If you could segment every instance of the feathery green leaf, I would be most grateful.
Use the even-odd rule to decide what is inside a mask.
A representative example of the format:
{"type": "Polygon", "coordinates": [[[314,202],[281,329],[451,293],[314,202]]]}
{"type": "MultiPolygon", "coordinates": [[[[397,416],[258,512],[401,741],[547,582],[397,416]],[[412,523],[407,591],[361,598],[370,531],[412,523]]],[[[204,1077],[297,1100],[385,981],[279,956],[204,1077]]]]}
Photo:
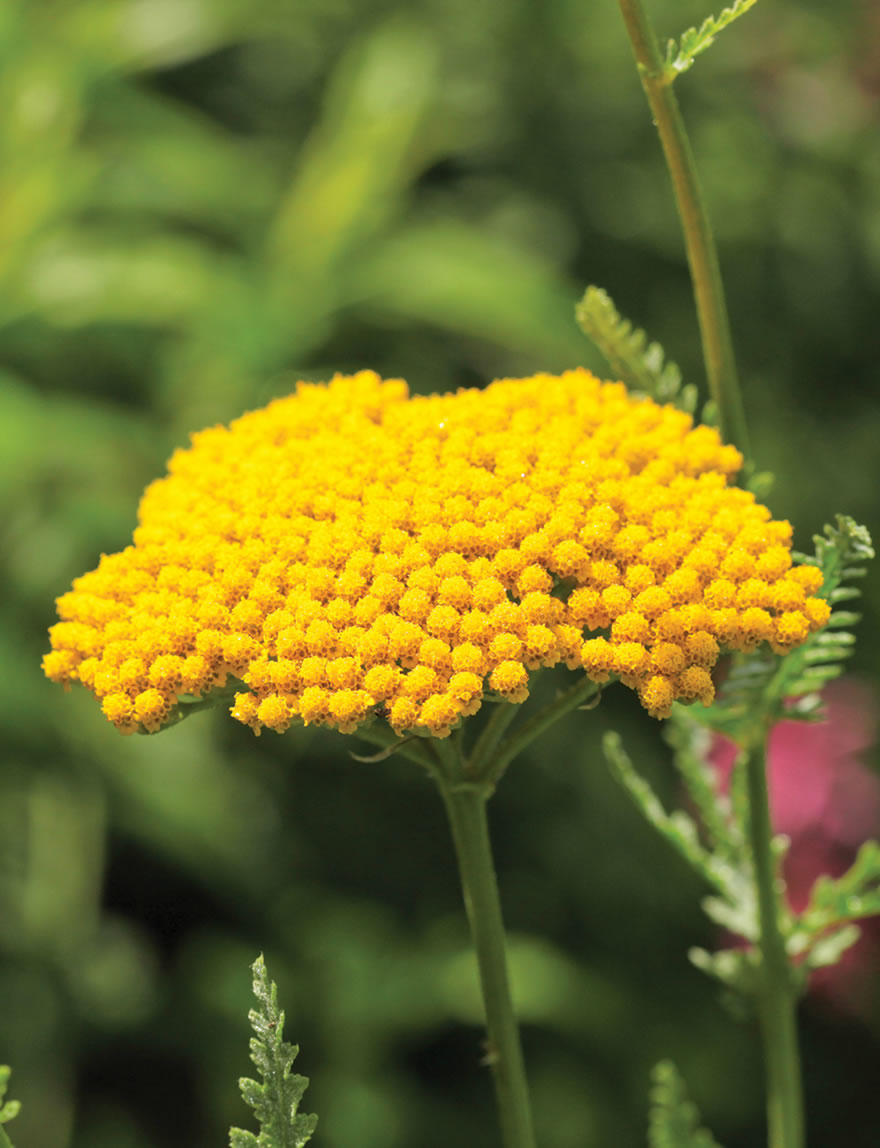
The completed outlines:
{"type": "Polygon", "coordinates": [[[4,1100],[11,1071],[10,1066],[0,1065],[0,1148],[13,1148],[12,1144],[2,1126],[16,1117],[20,1110],[20,1103],[16,1100],[4,1100]]]}
{"type": "Polygon", "coordinates": [[[859,932],[853,922],[880,914],[880,842],[870,841],[862,845],[852,866],[840,877],[821,876],[813,886],[809,902],[799,917],[795,928],[789,939],[788,948],[792,956],[803,956],[805,964],[811,968],[836,962],[844,950],[858,939],[859,932]]]}
{"type": "Polygon", "coordinates": [[[603,737],[603,751],[612,771],[649,822],[721,896],[735,913],[741,907],[738,928],[747,936],[753,936],[755,927],[749,915],[751,900],[750,885],[745,875],[720,852],[711,853],[700,844],[698,828],[693,819],[682,811],[667,812],[648,782],[638,774],[617,733],[609,731],[603,737]]]}
{"type": "Polygon", "coordinates": [[[250,1055],[263,1080],[261,1084],[249,1078],[240,1078],[239,1085],[244,1100],[254,1111],[260,1127],[259,1135],[237,1128],[230,1129],[230,1148],[303,1148],[311,1138],[317,1122],[317,1116],[297,1113],[297,1109],[308,1083],[308,1078],[291,1073],[291,1067],[298,1053],[298,1047],[283,1041],[284,1013],[277,1006],[277,986],[269,980],[262,954],[253,965],[253,991],[261,1007],[249,1011],[249,1020],[256,1035],[250,1042],[250,1055]]]}
{"type": "Polygon", "coordinates": [[[692,27],[685,31],[678,42],[673,39],[669,39],[663,67],[663,81],[668,84],[673,82],[679,75],[690,68],[695,61],[696,56],[710,47],[717,35],[752,7],[758,0],[736,0],[732,6],[724,9],[717,17],[713,16],[707,17],[698,28],[692,27]]]}
{"type": "Polygon", "coordinates": [[[689,950],[688,956],[694,967],[714,978],[743,998],[747,999],[756,996],[758,985],[757,971],[759,960],[757,950],[741,948],[725,949],[710,953],[701,947],[694,947],[689,950]]]}
{"type": "Polygon", "coordinates": [[[700,816],[701,821],[713,850],[734,861],[741,861],[744,855],[744,841],[740,828],[731,815],[731,805],[729,797],[719,791],[715,772],[708,760],[708,756],[711,734],[705,727],[690,718],[689,707],[676,705],[664,729],[665,738],[673,751],[674,761],[689,795],[700,816]]]}
{"type": "Polygon", "coordinates": [[[688,1098],[684,1082],[672,1061],[663,1061],[656,1065],[652,1074],[651,1101],[648,1135],[650,1148],[721,1148],[713,1136],[706,1129],[699,1127],[700,1117],[697,1108],[688,1098]]]}
{"type": "Polygon", "coordinates": [[[671,403],[690,413],[695,410],[697,395],[694,385],[682,386],[681,372],[674,362],[665,360],[665,354],[660,344],[655,342],[648,343],[646,334],[620,315],[607,292],[595,286],[589,286],[576,308],[576,319],[582,330],[597,346],[608,362],[611,369],[633,393],[648,396],[660,403],[671,403]]]}

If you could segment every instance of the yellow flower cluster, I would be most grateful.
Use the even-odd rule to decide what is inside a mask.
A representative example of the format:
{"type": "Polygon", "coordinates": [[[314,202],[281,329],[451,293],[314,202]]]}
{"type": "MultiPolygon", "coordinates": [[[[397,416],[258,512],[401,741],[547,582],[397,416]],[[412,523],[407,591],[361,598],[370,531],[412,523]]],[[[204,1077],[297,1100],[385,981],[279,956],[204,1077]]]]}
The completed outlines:
{"type": "Polygon", "coordinates": [[[182,695],[202,695],[234,676],[248,687],[235,695],[232,715],[255,729],[284,730],[294,718],[351,732],[378,712],[397,730],[445,736],[461,717],[476,712],[485,694],[516,703],[528,697],[529,671],[561,661],[600,682],[617,675],[656,717],[666,716],[674,699],[711,701],[711,670],[722,646],[745,651],[764,641],[782,653],[825,623],[829,606],[814,596],[822,577],[814,566],[791,567],[789,523],[776,521],[750,494],[727,483],[743,462],[737,450],[678,410],[630,398],[622,384],[600,382],[583,369],[561,375],[499,380],[485,389],[409,399],[406,384],[364,372],[323,385],[300,384],[296,393],[232,422],[203,431],[170,459],[169,474],[146,490],[132,547],[107,557],[60,598],[44,672],[56,682],[82,682],[102,700],[103,713],[123,732],[159,729],[182,695]]]}

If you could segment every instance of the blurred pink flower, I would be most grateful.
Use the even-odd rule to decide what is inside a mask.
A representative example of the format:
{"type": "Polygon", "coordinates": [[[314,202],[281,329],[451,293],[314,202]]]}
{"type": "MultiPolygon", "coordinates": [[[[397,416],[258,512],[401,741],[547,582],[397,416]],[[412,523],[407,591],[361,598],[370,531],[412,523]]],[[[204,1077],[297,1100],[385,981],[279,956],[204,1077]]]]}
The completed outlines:
{"type": "MultiPolygon", "coordinates": [[[[815,881],[821,875],[839,876],[850,866],[862,842],[877,834],[880,824],[880,779],[865,766],[858,756],[872,746],[875,738],[875,700],[869,688],[853,680],[843,679],[831,684],[824,692],[827,720],[821,723],[781,721],[770,735],[768,780],[772,823],[775,831],[790,837],[791,843],[784,866],[788,900],[795,912],[804,909],[815,881]]],[[[835,966],[813,972],[809,987],[849,1010],[858,1010],[871,973],[880,954],[880,918],[860,923],[863,936],[835,966]]],[[[727,739],[716,737],[709,758],[717,770],[721,788],[727,790],[737,749],[727,739]]]]}

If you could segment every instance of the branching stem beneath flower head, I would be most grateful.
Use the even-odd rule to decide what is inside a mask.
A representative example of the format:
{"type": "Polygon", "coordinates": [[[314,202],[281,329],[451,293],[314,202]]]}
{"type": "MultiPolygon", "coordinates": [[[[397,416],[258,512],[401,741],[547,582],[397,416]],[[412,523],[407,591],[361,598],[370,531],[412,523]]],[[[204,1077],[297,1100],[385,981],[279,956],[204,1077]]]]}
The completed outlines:
{"type": "Polygon", "coordinates": [[[360,736],[389,750],[397,743],[400,753],[426,768],[438,785],[447,811],[457,859],[466,911],[478,964],[487,1028],[487,1054],[484,1061],[492,1070],[504,1148],[536,1148],[521,1042],[510,990],[504,926],[487,822],[486,803],[511,760],[560,717],[595,698],[601,689],[585,675],[505,738],[507,729],[522,710],[516,703],[497,703],[475,743],[469,759],[464,754],[460,729],[447,739],[399,738],[382,722],[360,729],[360,736]]]}
{"type": "Polygon", "coordinates": [[[467,765],[467,773],[478,777],[492,760],[494,753],[508,728],[518,715],[519,705],[499,701],[494,707],[493,711],[480,733],[468,758],[467,765]]]}
{"type": "Polygon", "coordinates": [[[598,695],[601,687],[584,675],[572,686],[540,710],[496,746],[495,750],[481,766],[480,776],[493,790],[511,761],[548,728],[567,713],[583,705],[598,695]]]}

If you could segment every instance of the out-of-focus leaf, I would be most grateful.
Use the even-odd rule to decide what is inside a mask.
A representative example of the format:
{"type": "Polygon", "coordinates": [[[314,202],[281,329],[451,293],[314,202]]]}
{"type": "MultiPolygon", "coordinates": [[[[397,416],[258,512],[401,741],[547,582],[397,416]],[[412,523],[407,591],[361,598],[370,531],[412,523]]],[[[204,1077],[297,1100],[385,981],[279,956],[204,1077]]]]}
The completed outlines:
{"type": "MultiPolygon", "coordinates": [[[[4,1100],[11,1071],[8,1065],[0,1065],[0,1126],[16,1117],[20,1110],[20,1103],[15,1100],[4,1100]]],[[[1,1126],[0,1127],[0,1134],[3,1138],[0,1142],[1,1146],[5,1140],[6,1145],[10,1144],[1,1126]]]]}
{"type": "Polygon", "coordinates": [[[185,220],[203,232],[210,227],[243,243],[255,236],[278,193],[281,178],[252,141],[236,139],[203,116],[199,116],[154,93],[121,83],[114,86],[113,98],[98,102],[92,112],[90,139],[100,170],[91,193],[92,211],[108,215],[115,225],[128,213],[143,221],[144,212],[152,216],[145,225],[159,233],[170,224],[185,220]]]}
{"type": "Polygon", "coordinates": [[[427,32],[408,19],[396,18],[378,27],[367,39],[351,48],[339,62],[327,99],[324,114],[300,153],[290,187],[283,198],[267,239],[267,253],[282,290],[284,278],[291,275],[315,277],[326,274],[346,251],[363,242],[394,214],[400,197],[425,160],[422,131],[434,82],[434,53],[427,32]]]}
{"type": "Polygon", "coordinates": [[[367,253],[352,273],[350,283],[354,299],[383,311],[477,337],[494,339],[512,352],[550,358],[547,369],[562,369],[592,359],[586,346],[570,319],[572,298],[559,272],[539,257],[471,225],[446,219],[405,228],[367,253]]]}
{"type": "Polygon", "coordinates": [[[79,0],[60,15],[61,30],[67,42],[75,45],[79,52],[103,63],[105,68],[127,70],[170,67],[216,50],[248,30],[247,9],[231,0],[79,0]]]}
{"type": "Polygon", "coordinates": [[[76,230],[47,241],[35,254],[21,283],[20,309],[37,311],[60,326],[77,326],[99,322],[119,322],[177,327],[191,322],[210,305],[244,289],[233,260],[221,256],[197,241],[177,236],[125,237],[76,230]]]}
{"type": "Polygon", "coordinates": [[[700,1117],[697,1108],[688,1098],[684,1083],[675,1065],[668,1060],[657,1064],[652,1074],[651,1105],[648,1136],[650,1148],[719,1148],[718,1144],[707,1130],[699,1126],[700,1117]]]}

